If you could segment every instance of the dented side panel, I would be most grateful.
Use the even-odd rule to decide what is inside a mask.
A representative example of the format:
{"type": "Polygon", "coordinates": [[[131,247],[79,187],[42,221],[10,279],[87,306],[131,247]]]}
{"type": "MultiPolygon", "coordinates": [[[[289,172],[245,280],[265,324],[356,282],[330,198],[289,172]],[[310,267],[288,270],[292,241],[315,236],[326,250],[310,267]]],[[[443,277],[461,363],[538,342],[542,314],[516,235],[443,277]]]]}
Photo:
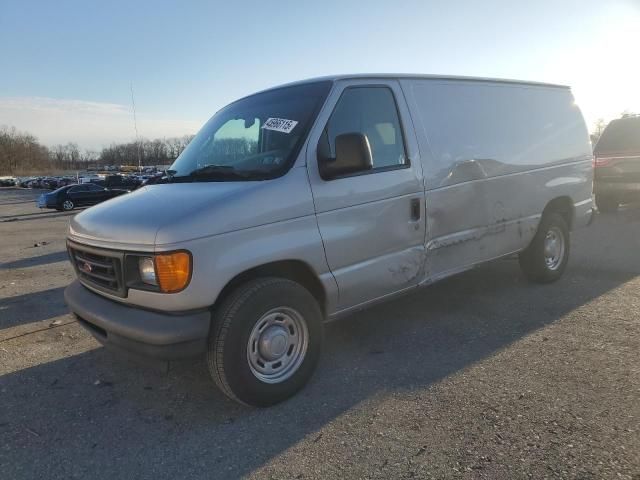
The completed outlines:
{"type": "Polygon", "coordinates": [[[363,303],[416,286],[423,277],[425,228],[424,188],[421,163],[414,130],[402,92],[397,81],[385,79],[340,81],[336,83],[309,136],[307,156],[308,171],[319,230],[325,251],[327,262],[339,288],[339,299],[337,311],[342,311],[363,303]],[[403,168],[341,178],[326,181],[320,177],[317,162],[317,146],[321,135],[344,89],[371,85],[388,87],[393,93],[396,101],[409,165],[403,168]],[[420,203],[420,217],[413,220],[412,204],[415,200],[420,203]]]}
{"type": "Polygon", "coordinates": [[[534,235],[545,207],[553,200],[562,197],[568,199],[575,214],[574,227],[584,225],[590,216],[592,175],[590,143],[584,121],[568,88],[530,85],[502,85],[489,81],[402,79],[401,84],[409,105],[420,147],[425,181],[427,218],[425,283],[483,262],[527,248],[534,235]]]}
{"type": "Polygon", "coordinates": [[[318,222],[327,254],[327,260],[338,283],[340,291],[340,309],[347,308],[378,297],[416,285],[422,277],[422,269],[424,265],[424,222],[413,223],[409,221],[410,201],[417,194],[410,194],[317,214],[318,222]]]}

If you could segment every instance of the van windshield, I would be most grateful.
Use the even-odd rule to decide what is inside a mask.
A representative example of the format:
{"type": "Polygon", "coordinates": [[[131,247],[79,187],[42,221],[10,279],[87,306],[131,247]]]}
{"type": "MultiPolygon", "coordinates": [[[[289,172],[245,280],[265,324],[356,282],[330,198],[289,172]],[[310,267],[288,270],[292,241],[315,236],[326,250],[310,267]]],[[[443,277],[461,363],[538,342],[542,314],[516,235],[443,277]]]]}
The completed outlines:
{"type": "Polygon", "coordinates": [[[331,82],[326,81],[281,88],[253,95],[234,102],[221,110],[210,119],[175,161],[168,172],[171,176],[171,182],[264,180],[281,176],[290,168],[298,153],[315,116],[331,86],[331,82]]]}

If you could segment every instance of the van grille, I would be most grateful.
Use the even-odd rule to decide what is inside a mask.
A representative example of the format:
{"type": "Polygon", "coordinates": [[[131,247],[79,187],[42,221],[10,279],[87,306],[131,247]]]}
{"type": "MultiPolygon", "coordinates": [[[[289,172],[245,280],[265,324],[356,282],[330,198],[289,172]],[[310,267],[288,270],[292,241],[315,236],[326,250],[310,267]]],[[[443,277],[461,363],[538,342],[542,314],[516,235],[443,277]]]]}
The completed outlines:
{"type": "Polygon", "coordinates": [[[70,258],[77,275],[81,282],[91,287],[119,296],[124,297],[126,293],[124,286],[123,272],[122,265],[123,253],[90,247],[69,242],[68,247],[70,258]]]}

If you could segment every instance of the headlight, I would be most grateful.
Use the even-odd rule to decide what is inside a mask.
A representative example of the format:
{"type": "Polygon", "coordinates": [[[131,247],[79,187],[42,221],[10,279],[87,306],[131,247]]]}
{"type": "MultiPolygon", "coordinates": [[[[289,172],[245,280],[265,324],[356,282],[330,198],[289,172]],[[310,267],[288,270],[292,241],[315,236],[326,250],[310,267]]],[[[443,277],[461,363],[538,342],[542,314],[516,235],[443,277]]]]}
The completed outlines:
{"type": "Polygon", "coordinates": [[[192,267],[191,253],[184,251],[177,251],[173,252],[161,253],[150,256],[127,255],[127,266],[124,270],[129,271],[127,285],[133,288],[142,288],[146,290],[153,290],[165,293],[175,293],[185,289],[191,279],[192,267]],[[145,285],[156,288],[144,288],[145,285]],[[134,273],[137,268],[137,274],[134,273]]]}
{"type": "Polygon", "coordinates": [[[152,257],[139,257],[139,268],[140,280],[144,283],[157,286],[158,284],[157,280],[155,267],[154,262],[152,257]]]}

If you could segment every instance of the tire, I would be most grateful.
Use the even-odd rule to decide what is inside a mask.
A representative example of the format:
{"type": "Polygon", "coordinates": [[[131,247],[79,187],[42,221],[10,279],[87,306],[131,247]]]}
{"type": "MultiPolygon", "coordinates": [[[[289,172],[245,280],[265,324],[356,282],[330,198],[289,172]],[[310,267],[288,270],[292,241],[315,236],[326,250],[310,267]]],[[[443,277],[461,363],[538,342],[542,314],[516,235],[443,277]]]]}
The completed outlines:
{"type": "Polygon", "coordinates": [[[565,220],[560,214],[551,212],[543,215],[535,235],[530,245],[519,256],[519,263],[526,277],[531,281],[539,283],[550,283],[559,279],[564,272],[569,258],[570,248],[570,234],[568,226],[565,220]]]}
{"type": "Polygon", "coordinates": [[[323,337],[323,316],[317,302],[311,293],[299,284],[287,279],[271,277],[256,279],[243,284],[230,294],[214,312],[212,330],[210,334],[207,355],[207,362],[210,374],[217,385],[228,397],[246,405],[261,407],[271,406],[291,397],[305,385],[315,370],[320,354],[323,337]],[[281,373],[271,375],[272,371],[281,373]]]}
{"type": "Polygon", "coordinates": [[[618,210],[619,204],[619,200],[614,197],[610,196],[596,195],[596,203],[598,210],[602,213],[612,213],[618,210]]]}
{"type": "Polygon", "coordinates": [[[62,205],[62,209],[65,211],[70,211],[74,209],[75,207],[74,203],[73,201],[68,199],[68,200],[63,201],[62,205]]]}

